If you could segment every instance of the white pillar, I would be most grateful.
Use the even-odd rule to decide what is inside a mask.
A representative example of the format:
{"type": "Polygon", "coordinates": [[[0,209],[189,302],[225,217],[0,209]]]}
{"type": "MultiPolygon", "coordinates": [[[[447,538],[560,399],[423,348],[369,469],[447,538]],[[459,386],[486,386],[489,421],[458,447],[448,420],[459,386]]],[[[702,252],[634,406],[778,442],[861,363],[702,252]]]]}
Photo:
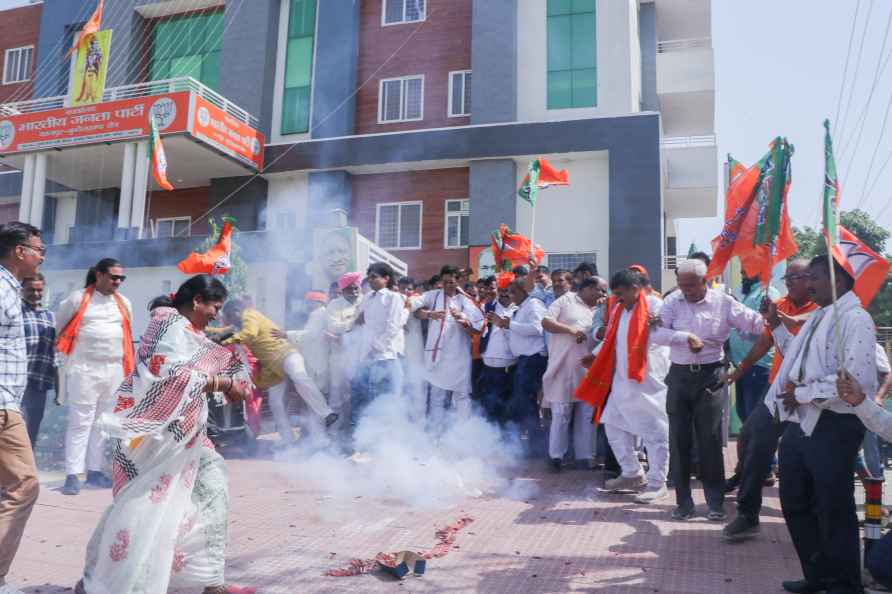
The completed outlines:
{"type": "Polygon", "coordinates": [[[30,213],[30,223],[39,229],[42,227],[46,187],[47,157],[47,153],[40,153],[36,155],[30,213]]]}
{"type": "Polygon", "coordinates": [[[129,228],[131,224],[134,183],[134,170],[136,150],[136,143],[127,143],[124,147],[124,152],[119,203],[118,228],[129,228]]]}
{"type": "Polygon", "coordinates": [[[143,237],[143,228],[145,221],[145,216],[146,196],[148,185],[149,164],[148,151],[148,141],[140,141],[137,145],[136,150],[134,174],[131,219],[130,226],[139,229],[139,238],[143,237]]]}
{"type": "Polygon", "coordinates": [[[28,223],[30,219],[31,201],[31,197],[33,192],[33,184],[36,159],[34,154],[27,154],[24,161],[22,184],[18,221],[28,223]]]}

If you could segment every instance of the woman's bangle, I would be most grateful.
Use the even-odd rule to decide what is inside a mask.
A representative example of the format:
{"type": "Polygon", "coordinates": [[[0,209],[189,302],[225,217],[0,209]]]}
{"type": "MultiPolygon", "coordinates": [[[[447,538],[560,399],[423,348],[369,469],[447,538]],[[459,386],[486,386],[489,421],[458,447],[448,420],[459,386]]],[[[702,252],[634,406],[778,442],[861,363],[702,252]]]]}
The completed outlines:
{"type": "Polygon", "coordinates": [[[231,390],[232,390],[234,386],[234,382],[233,378],[230,377],[226,379],[230,380],[229,381],[228,387],[224,390],[224,394],[228,395],[231,390]]]}

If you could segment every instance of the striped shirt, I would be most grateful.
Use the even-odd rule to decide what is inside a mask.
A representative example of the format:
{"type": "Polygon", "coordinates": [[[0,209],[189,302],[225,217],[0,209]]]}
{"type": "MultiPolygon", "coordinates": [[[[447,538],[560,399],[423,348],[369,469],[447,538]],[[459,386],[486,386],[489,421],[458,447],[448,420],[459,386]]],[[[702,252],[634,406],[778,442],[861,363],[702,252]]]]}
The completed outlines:
{"type": "Polygon", "coordinates": [[[0,265],[0,410],[10,410],[20,412],[20,403],[25,391],[27,380],[27,353],[20,293],[21,286],[17,279],[4,267],[0,265]]]}
{"type": "Polygon", "coordinates": [[[52,389],[55,384],[55,371],[56,365],[54,344],[56,339],[55,322],[55,315],[50,311],[41,307],[35,307],[22,300],[22,308],[28,359],[28,389],[47,390],[52,389]]]}

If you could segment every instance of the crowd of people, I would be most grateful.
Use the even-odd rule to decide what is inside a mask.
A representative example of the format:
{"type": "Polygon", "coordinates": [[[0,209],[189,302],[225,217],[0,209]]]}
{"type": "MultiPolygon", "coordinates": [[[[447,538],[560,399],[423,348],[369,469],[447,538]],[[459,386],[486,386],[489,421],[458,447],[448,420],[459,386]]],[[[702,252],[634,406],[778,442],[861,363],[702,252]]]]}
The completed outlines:
{"type": "MultiPolygon", "coordinates": [[[[224,463],[207,434],[209,401],[221,398],[237,406],[265,390],[283,450],[297,445],[287,386],[293,386],[302,404],[301,426],[328,436],[333,447],[352,453],[352,434],[368,408],[384,396],[401,398],[410,421],[421,424],[437,439],[450,423],[482,415],[551,471],[605,469],[604,490],[629,494],[642,505],[663,501],[674,488],[673,520],[684,521],[696,515],[691,476],[702,484],[707,520],[726,523],[725,496],[737,489],[737,515],[722,531],[729,542],[757,536],[763,486],[772,483],[776,466],[783,511],[805,578],[782,584],[788,592],[861,593],[861,555],[852,477],[857,473],[881,479],[876,437],[892,440],[892,415],[880,405],[892,378],[872,320],[853,291],[854,280],[827,256],[789,262],[785,273],[786,297],[747,280],[739,300],[707,279],[708,255],[697,253],[677,266],[677,287],[663,296],[653,288],[645,268],[635,263],[603,280],[591,262],[566,271],[535,264],[475,280],[472,271],[446,266],[425,283],[398,277],[387,263],[372,263],[366,271],[344,273],[333,286],[304,296],[311,309],[304,329],[281,329],[245,296],[231,297],[219,279],[199,274],[150,304],[151,320],[134,348],[131,305],[120,289],[126,277],[122,262],[103,258],[91,271],[83,288],[66,297],[55,314],[42,307],[44,280],[38,271],[45,252],[38,229],[19,222],[0,227],[0,593],[19,592],[4,582],[39,490],[33,452],[48,392],[64,390],[68,413],[65,441],[65,495],[78,495],[82,486],[113,489],[113,501],[91,537],[78,593],[164,591],[168,587],[202,587],[205,594],[253,592],[226,584],[224,574],[228,504],[224,463]],[[731,383],[736,385],[736,411],[742,422],[734,475],[725,478],[723,426],[731,383]]],[[[892,538],[875,543],[866,564],[879,582],[892,587],[892,538]]]]}

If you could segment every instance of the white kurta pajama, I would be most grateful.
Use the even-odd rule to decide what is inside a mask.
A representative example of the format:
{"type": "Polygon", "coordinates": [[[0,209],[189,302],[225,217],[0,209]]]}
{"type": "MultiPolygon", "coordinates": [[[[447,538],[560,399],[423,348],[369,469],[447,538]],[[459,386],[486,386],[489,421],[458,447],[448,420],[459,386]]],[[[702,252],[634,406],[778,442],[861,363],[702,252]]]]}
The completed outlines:
{"type": "MultiPolygon", "coordinates": [[[[64,364],[65,401],[68,407],[68,417],[65,441],[65,458],[66,474],[75,475],[88,471],[102,472],[106,465],[105,454],[106,440],[94,424],[102,414],[111,412],[115,405],[115,392],[123,380],[123,322],[121,312],[113,296],[94,291],[80,324],[74,347],[64,364]]],[[[74,292],[60,304],[56,320],[58,336],[77,313],[84,295],[84,289],[74,292]]],[[[128,300],[121,295],[128,311],[132,311],[128,300]]]]}
{"type": "Polygon", "coordinates": [[[362,341],[363,327],[354,325],[359,313],[359,307],[364,297],[360,294],[353,304],[341,297],[332,300],[326,308],[327,314],[326,332],[332,337],[329,366],[330,374],[329,406],[340,415],[336,424],[336,428],[346,428],[349,424],[349,409],[351,398],[351,385],[358,363],[359,351],[362,341]]]}
{"type": "Polygon", "coordinates": [[[467,318],[475,330],[482,329],[483,317],[481,311],[469,298],[459,293],[452,297],[447,297],[442,289],[425,292],[422,298],[422,306],[430,311],[446,311],[444,320],[430,320],[424,356],[424,380],[430,384],[430,419],[434,427],[441,427],[445,412],[446,401],[451,393],[453,409],[463,418],[469,418],[472,412],[470,399],[471,383],[471,338],[464,328],[457,322],[452,312],[467,318]]]}
{"type": "MultiPolygon", "coordinates": [[[[611,390],[601,421],[605,426],[609,443],[622,469],[622,475],[628,477],[643,476],[643,470],[635,448],[636,437],[642,438],[647,452],[649,465],[647,480],[649,488],[665,485],[668,468],[669,454],[668,434],[669,426],[666,405],[667,385],[663,382],[669,368],[669,348],[655,345],[651,336],[648,342],[647,367],[643,383],[639,383],[629,378],[628,328],[633,312],[622,308],[616,338],[616,361],[611,390]]],[[[659,298],[648,295],[647,300],[650,315],[658,315],[662,304],[659,298]]]]}
{"type": "MultiPolygon", "coordinates": [[[[550,408],[552,416],[549,435],[549,456],[553,459],[562,459],[568,450],[571,419],[573,424],[573,442],[575,459],[581,461],[592,460],[594,452],[594,428],[592,424],[593,408],[587,403],[574,400],[574,391],[587,372],[579,361],[591,352],[594,342],[589,338],[578,344],[574,335],[548,333],[548,366],[543,378],[543,408],[550,408]]],[[[585,333],[590,328],[596,307],[590,307],[575,293],[569,292],[552,302],[545,317],[585,333]]]]}

